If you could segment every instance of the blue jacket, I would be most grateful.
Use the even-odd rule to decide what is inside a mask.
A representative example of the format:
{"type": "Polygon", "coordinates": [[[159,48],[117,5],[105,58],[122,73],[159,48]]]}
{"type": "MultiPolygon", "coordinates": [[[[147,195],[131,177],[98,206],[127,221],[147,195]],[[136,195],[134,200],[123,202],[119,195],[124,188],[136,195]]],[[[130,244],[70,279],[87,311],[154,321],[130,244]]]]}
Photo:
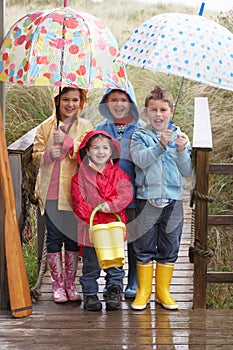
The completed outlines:
{"type": "MultiPolygon", "coordinates": [[[[124,171],[130,176],[130,181],[134,188],[134,199],[136,195],[135,180],[135,167],[132,161],[129,148],[130,146],[130,140],[131,136],[136,129],[145,125],[145,122],[139,119],[139,112],[136,101],[134,93],[132,86],[130,86],[129,90],[125,91],[127,94],[132,104],[131,106],[130,113],[134,118],[130,124],[127,127],[124,132],[120,141],[119,140],[121,150],[119,167],[124,171]]],[[[99,123],[96,127],[96,129],[105,131],[109,133],[113,138],[118,139],[118,134],[117,129],[114,123],[112,114],[111,114],[107,104],[106,103],[106,99],[108,95],[113,89],[107,89],[101,100],[99,104],[99,111],[102,116],[106,118],[103,122],[99,123]]],[[[135,208],[135,202],[129,205],[129,208],[135,208]]]]}
{"type": "MultiPolygon", "coordinates": [[[[156,134],[149,125],[145,128],[136,130],[132,137],[130,149],[132,158],[135,164],[136,178],[135,182],[137,189],[137,198],[142,199],[153,199],[160,198],[177,200],[181,200],[183,196],[183,189],[185,185],[185,177],[191,176],[192,172],[191,152],[190,141],[187,142],[185,150],[181,152],[177,152],[175,148],[168,147],[165,149],[162,147],[156,134]]],[[[178,133],[181,133],[180,128],[173,126],[173,138],[176,139],[178,133]]]]}

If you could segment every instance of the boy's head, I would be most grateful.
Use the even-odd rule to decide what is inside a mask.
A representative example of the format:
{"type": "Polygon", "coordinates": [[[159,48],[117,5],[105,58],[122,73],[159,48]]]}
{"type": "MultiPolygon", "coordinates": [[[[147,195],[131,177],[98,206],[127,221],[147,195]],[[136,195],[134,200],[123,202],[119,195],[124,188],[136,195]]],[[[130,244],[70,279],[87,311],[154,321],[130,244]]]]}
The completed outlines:
{"type": "Polygon", "coordinates": [[[174,109],[173,108],[173,98],[171,94],[165,89],[161,88],[157,86],[151,91],[147,95],[145,101],[145,113],[148,118],[150,123],[156,131],[161,132],[165,131],[168,127],[169,122],[172,117],[174,109]]]}
{"type": "Polygon", "coordinates": [[[134,91],[132,84],[128,81],[128,88],[124,89],[112,88],[108,88],[101,99],[99,105],[99,110],[100,114],[111,122],[117,123],[128,124],[132,122],[135,123],[139,120],[139,111],[137,106],[136,99],[134,91]]]}
{"type": "MultiPolygon", "coordinates": [[[[118,122],[124,121],[125,118],[129,117],[129,113],[131,106],[131,102],[129,97],[127,93],[124,91],[118,89],[114,89],[106,96],[105,103],[107,104],[111,114],[116,122],[120,121],[118,122]]],[[[128,122],[131,122],[132,118],[131,116],[131,120],[128,122]]]]}
{"type": "Polygon", "coordinates": [[[169,92],[165,89],[161,88],[158,86],[156,86],[153,90],[148,93],[145,100],[145,107],[147,108],[150,100],[161,100],[168,103],[169,106],[172,110],[173,108],[173,97],[170,92],[169,92]]]}

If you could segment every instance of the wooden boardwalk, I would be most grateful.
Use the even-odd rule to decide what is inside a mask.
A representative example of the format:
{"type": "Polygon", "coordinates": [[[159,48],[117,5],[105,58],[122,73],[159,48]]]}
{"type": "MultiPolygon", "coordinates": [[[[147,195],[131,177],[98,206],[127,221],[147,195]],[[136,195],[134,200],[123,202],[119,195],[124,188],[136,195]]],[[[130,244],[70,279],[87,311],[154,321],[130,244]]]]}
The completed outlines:
{"type": "MultiPolygon", "coordinates": [[[[180,305],[179,310],[169,311],[156,304],[154,300],[154,287],[149,308],[142,311],[135,311],[130,308],[131,301],[122,299],[122,310],[106,312],[102,292],[104,284],[104,274],[100,279],[100,291],[99,296],[103,303],[103,310],[99,312],[89,312],[83,309],[83,303],[73,302],[62,304],[55,304],[52,299],[50,276],[48,272],[44,276],[41,289],[42,295],[38,302],[33,304],[33,312],[31,316],[20,319],[13,319],[9,311],[1,311],[0,318],[0,349],[34,350],[74,350],[148,350],[152,349],[165,350],[213,350],[218,349],[233,350],[233,310],[192,310],[193,288],[193,265],[189,262],[188,253],[191,237],[191,210],[189,206],[189,188],[187,188],[185,199],[185,221],[179,258],[176,264],[171,289],[173,295],[180,305]]],[[[78,277],[81,272],[81,262],[78,271],[78,277]]],[[[81,289],[77,278],[78,289],[81,289]]],[[[125,268],[127,274],[127,260],[125,268]]]]}

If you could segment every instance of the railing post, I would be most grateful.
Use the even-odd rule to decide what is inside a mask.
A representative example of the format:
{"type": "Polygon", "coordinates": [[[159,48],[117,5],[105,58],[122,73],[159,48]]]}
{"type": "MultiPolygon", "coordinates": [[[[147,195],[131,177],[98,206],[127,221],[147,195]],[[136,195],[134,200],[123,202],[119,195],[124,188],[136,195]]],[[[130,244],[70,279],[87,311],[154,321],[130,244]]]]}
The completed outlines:
{"type": "MultiPolygon", "coordinates": [[[[197,195],[195,199],[195,240],[194,245],[200,249],[207,250],[208,225],[208,203],[206,199],[208,195],[209,183],[208,172],[209,174],[209,152],[212,148],[212,138],[208,102],[208,98],[195,98],[194,124],[193,147],[195,154],[195,173],[196,183],[195,188],[197,195]]],[[[207,259],[194,253],[194,309],[206,309],[206,297],[207,275],[207,259]]]]}
{"type": "MultiPolygon", "coordinates": [[[[194,255],[194,309],[206,309],[206,297],[207,275],[207,259],[199,255],[194,255]]],[[[194,245],[200,249],[207,250],[208,221],[208,202],[200,198],[196,198],[195,205],[195,240],[194,245]]],[[[208,178],[209,156],[209,152],[197,150],[195,158],[196,158],[195,166],[196,172],[196,192],[204,196],[208,196],[208,178]]]]}

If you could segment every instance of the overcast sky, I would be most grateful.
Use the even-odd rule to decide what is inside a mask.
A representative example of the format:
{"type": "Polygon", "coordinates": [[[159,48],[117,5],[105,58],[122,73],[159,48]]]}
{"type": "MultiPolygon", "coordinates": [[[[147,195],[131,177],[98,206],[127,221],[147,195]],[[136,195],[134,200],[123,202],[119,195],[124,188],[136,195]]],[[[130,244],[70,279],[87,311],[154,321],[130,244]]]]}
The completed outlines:
{"type": "Polygon", "coordinates": [[[232,9],[233,11],[233,0],[208,0],[204,1],[198,0],[194,0],[190,1],[186,0],[138,0],[140,1],[152,3],[181,3],[186,5],[200,8],[200,7],[203,1],[205,3],[205,7],[206,11],[207,9],[213,11],[227,11],[232,9]]]}

